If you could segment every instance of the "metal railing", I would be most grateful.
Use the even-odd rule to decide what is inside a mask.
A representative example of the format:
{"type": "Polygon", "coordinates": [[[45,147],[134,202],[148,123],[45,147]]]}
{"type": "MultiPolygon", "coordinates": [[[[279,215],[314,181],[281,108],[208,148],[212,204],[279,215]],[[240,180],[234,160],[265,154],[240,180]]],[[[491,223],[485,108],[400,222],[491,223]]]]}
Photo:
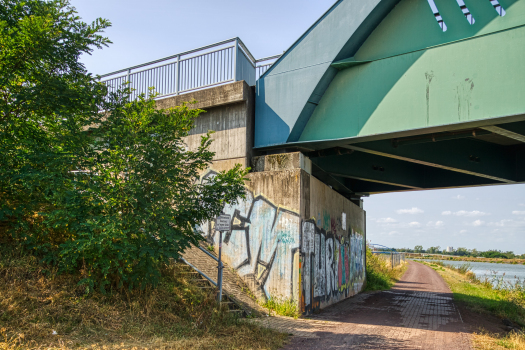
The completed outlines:
{"type": "Polygon", "coordinates": [[[276,55],[272,56],[256,60],[256,80],[258,80],[275,62],[282,56],[280,55],[276,55]],[[263,63],[265,62],[271,62],[269,63],[263,63]]]}
{"type": "Polygon", "coordinates": [[[160,59],[99,76],[108,87],[110,92],[114,92],[125,84],[129,82],[129,86],[133,91],[130,99],[135,99],[138,95],[143,93],[149,95],[150,87],[154,87],[157,94],[161,97],[181,94],[214,86],[243,80],[253,87],[257,79],[266,72],[280,55],[256,60],[239,38],[235,38],[177,54],[160,59]]]}
{"type": "Polygon", "coordinates": [[[372,254],[377,255],[385,260],[391,264],[389,265],[393,268],[405,262],[406,260],[406,253],[402,252],[398,252],[388,247],[382,245],[370,243],[366,245],[372,250],[372,254]]]}

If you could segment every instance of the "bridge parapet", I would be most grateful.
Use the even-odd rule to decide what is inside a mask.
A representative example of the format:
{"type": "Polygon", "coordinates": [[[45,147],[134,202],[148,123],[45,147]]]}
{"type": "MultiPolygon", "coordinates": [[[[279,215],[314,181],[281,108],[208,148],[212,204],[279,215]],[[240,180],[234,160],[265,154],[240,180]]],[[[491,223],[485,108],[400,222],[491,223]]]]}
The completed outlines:
{"type": "Polygon", "coordinates": [[[131,96],[132,100],[142,93],[149,95],[149,88],[154,87],[156,92],[162,97],[182,94],[233,82],[244,81],[250,86],[254,86],[256,81],[273,63],[279,55],[256,60],[239,37],[227,40],[149,62],[137,65],[99,76],[112,92],[116,91],[126,83],[134,90],[131,96]]]}

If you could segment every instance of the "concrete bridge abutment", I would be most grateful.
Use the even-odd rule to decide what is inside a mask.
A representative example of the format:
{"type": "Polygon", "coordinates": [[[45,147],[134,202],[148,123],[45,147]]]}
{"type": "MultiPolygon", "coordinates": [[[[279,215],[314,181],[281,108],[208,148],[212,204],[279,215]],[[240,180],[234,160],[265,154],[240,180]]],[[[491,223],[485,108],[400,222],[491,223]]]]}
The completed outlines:
{"type": "MultiPolygon", "coordinates": [[[[263,302],[271,298],[282,302],[291,300],[297,304],[302,313],[307,314],[359,293],[363,289],[366,278],[365,260],[366,232],[366,214],[363,209],[312,175],[312,164],[308,157],[299,152],[254,156],[253,146],[254,104],[254,90],[243,81],[160,100],[156,103],[162,108],[178,105],[185,101],[198,100],[192,107],[207,110],[196,120],[195,127],[186,141],[190,150],[198,145],[202,136],[214,129],[212,150],[216,153],[211,167],[202,174],[202,179],[214,176],[217,172],[229,169],[236,164],[251,168],[246,185],[246,198],[233,205],[227,205],[222,212],[232,215],[232,231],[224,235],[222,249],[224,261],[240,275],[257,298],[263,302]]],[[[208,242],[218,250],[219,235],[214,229],[214,222],[205,222],[198,228],[208,242]]]]}

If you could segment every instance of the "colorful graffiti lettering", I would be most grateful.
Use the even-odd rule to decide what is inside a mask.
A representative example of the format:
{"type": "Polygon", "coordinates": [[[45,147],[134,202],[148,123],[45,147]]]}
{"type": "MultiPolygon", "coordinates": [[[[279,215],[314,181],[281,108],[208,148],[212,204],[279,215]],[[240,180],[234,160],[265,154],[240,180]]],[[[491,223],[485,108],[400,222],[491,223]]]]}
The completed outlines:
{"type": "Polygon", "coordinates": [[[364,251],[365,243],[363,235],[351,230],[349,239],[345,240],[316,226],[315,221],[311,220],[302,223],[303,239],[301,249],[304,259],[302,275],[303,279],[303,297],[301,301],[303,312],[310,313],[323,306],[356,294],[361,291],[365,277],[364,251]]]}
{"type": "MultiPolygon", "coordinates": [[[[236,270],[249,284],[256,296],[267,299],[275,295],[298,301],[304,313],[310,313],[320,308],[361,292],[365,276],[364,252],[365,244],[364,235],[350,228],[342,237],[336,234],[338,230],[346,230],[338,217],[335,221],[328,212],[324,211],[321,219],[303,221],[298,213],[277,206],[262,195],[254,196],[252,192],[247,190],[245,199],[240,200],[237,204],[224,206],[223,213],[232,215],[232,230],[223,237],[222,252],[225,262],[236,270]]],[[[219,236],[213,228],[213,223],[207,222],[197,227],[210,244],[218,245],[219,236]]],[[[203,179],[213,177],[215,173],[211,171],[203,179]]]]}
{"type": "MultiPolygon", "coordinates": [[[[241,277],[251,281],[253,286],[257,289],[256,295],[270,298],[274,292],[285,298],[293,298],[293,259],[295,253],[299,253],[300,217],[297,213],[277,206],[261,195],[255,197],[251,191],[247,191],[245,199],[241,200],[235,205],[226,205],[222,213],[232,215],[232,230],[224,237],[222,249],[225,262],[235,269],[241,277]]],[[[200,230],[210,243],[217,245],[219,237],[209,221],[200,226],[200,230]]],[[[206,176],[214,176],[213,171],[206,176]]]]}

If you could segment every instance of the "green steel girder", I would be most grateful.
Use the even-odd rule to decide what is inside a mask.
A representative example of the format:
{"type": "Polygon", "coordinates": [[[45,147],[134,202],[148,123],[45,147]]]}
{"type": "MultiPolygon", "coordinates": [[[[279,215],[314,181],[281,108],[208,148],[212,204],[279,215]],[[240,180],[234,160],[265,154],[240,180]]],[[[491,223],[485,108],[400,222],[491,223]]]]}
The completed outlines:
{"type": "Polygon", "coordinates": [[[312,162],[320,169],[336,178],[358,180],[359,187],[347,183],[346,187],[355,192],[381,192],[381,190],[374,190],[379,184],[387,186],[387,190],[394,188],[398,191],[403,190],[415,190],[456,187],[461,186],[475,186],[502,183],[498,181],[459,172],[455,172],[441,168],[430,167],[423,165],[356,151],[348,155],[312,158],[312,162]]]}
{"type": "Polygon", "coordinates": [[[505,183],[513,183],[517,181],[516,174],[516,159],[514,154],[504,147],[472,139],[460,139],[441,142],[393,147],[389,140],[378,141],[346,146],[350,149],[380,156],[447,170],[505,183]]]}
{"type": "Polygon", "coordinates": [[[338,178],[341,182],[345,184],[349,188],[351,188],[355,191],[356,195],[365,195],[382,193],[395,192],[400,192],[410,190],[405,187],[401,187],[385,184],[365,181],[356,179],[344,178],[338,178]]]}
{"type": "Polygon", "coordinates": [[[319,102],[298,141],[331,140],[366,136],[458,124],[466,122],[486,120],[525,113],[525,100],[521,97],[525,88],[525,80],[522,73],[525,69],[525,12],[525,0],[502,2],[507,11],[506,17],[499,17],[489,1],[476,1],[469,8],[476,19],[475,25],[469,25],[455,1],[437,1],[449,29],[443,34],[424,1],[402,0],[369,37],[352,59],[371,62],[340,70],[319,102]]]}
{"type": "Polygon", "coordinates": [[[525,143],[525,135],[518,133],[499,126],[485,126],[487,127],[482,127],[482,129],[509,138],[520,142],[525,143]]]}
{"type": "Polygon", "coordinates": [[[312,162],[331,175],[344,178],[349,178],[399,187],[414,189],[422,189],[424,185],[421,175],[425,170],[425,167],[417,164],[401,162],[397,160],[359,152],[355,152],[349,155],[321,157],[317,158],[311,158],[312,162]],[[360,164],[353,168],[352,164],[360,164]]]}

